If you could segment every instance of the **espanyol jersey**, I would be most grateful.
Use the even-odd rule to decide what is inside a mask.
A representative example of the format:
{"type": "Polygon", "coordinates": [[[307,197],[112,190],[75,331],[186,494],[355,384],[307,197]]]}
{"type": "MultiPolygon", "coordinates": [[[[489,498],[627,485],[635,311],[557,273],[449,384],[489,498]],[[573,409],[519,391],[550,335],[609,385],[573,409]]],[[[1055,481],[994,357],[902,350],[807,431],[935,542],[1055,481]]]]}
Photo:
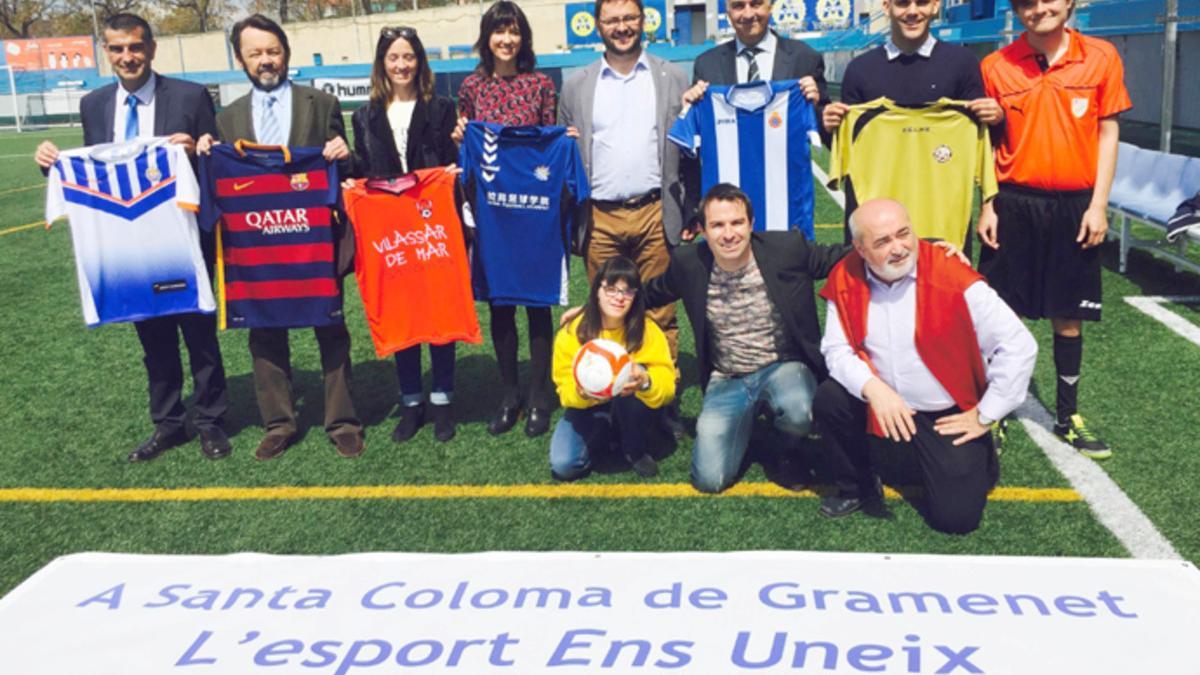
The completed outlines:
{"type": "Polygon", "coordinates": [[[461,223],[456,210],[456,177],[441,167],[421,170],[393,179],[359,180],[343,193],[346,211],[356,231],[355,273],[376,352],[380,358],[413,345],[423,343],[444,344],[458,340],[478,344],[482,341],[470,284],[470,276],[461,223]]]}
{"type": "Polygon", "coordinates": [[[287,328],[329,325],[343,323],[342,298],[336,274],[332,221],[339,191],[336,165],[324,160],[321,148],[293,148],[257,145],[241,142],[216,145],[200,165],[204,200],[199,222],[206,228],[217,227],[217,283],[220,299],[219,324],[220,328],[287,328]]]}
{"type": "Polygon", "coordinates": [[[812,220],[814,200],[810,145],[820,143],[814,110],[796,81],[780,82],[756,82],[727,86],[709,86],[702,100],[686,109],[672,126],[667,137],[692,158],[699,154],[704,193],[719,182],[737,185],[749,196],[754,209],[754,230],[761,231],[800,229],[811,241],[814,236],[812,220]]]}
{"type": "Polygon", "coordinates": [[[85,323],[90,326],[113,322],[127,322],[186,312],[214,312],[215,304],[199,243],[195,214],[199,203],[198,186],[184,150],[161,137],[100,145],[63,151],[49,173],[44,217],[48,223],[63,216],[69,217],[85,323]]]}
{"type": "Polygon", "coordinates": [[[876,198],[894,198],[906,207],[918,237],[943,239],[961,245],[966,239],[973,209],[974,186],[978,183],[985,201],[998,192],[990,139],[987,128],[970,117],[965,101],[942,99],[931,105],[915,108],[900,107],[885,97],[851,107],[836,134],[830,167],[830,181],[837,185],[849,177],[858,204],[876,198]]]}
{"type": "Polygon", "coordinates": [[[568,257],[572,231],[572,217],[575,206],[588,197],[590,191],[576,141],[565,134],[565,127],[502,127],[492,123],[469,122],[460,151],[460,164],[473,208],[477,237],[474,280],[476,298],[501,305],[547,306],[567,303],[568,257]]]}

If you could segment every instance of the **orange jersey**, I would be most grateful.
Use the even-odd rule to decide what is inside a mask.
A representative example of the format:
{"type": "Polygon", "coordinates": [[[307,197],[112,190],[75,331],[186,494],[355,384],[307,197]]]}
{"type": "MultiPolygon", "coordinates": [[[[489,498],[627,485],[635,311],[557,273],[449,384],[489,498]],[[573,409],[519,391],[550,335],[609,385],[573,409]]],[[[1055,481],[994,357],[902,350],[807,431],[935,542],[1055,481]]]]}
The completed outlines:
{"type": "Polygon", "coordinates": [[[1037,54],[1023,35],[1012,44],[987,56],[981,66],[986,94],[1002,103],[1006,116],[1003,137],[995,154],[998,181],[1046,190],[1084,190],[1094,186],[1097,168],[1100,120],[1130,109],[1132,104],[1123,82],[1123,64],[1117,51],[1109,42],[1068,30],[1068,51],[1044,72],[1039,67],[1037,54]]]}
{"type": "Polygon", "coordinates": [[[419,343],[443,344],[455,341],[482,342],[472,293],[461,222],[455,208],[455,176],[440,168],[421,170],[389,181],[359,180],[343,193],[346,211],[356,231],[356,276],[376,351],[380,358],[419,343]]]}

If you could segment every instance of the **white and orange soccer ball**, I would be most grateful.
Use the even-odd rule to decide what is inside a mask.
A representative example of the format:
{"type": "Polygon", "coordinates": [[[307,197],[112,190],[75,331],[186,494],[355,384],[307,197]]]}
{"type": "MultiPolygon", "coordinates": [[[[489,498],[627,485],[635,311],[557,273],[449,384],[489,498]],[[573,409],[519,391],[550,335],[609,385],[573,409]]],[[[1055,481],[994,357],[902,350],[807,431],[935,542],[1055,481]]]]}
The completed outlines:
{"type": "Polygon", "coordinates": [[[582,345],[574,358],[573,367],[574,379],[580,390],[594,397],[606,399],[621,391],[629,381],[632,374],[633,361],[623,346],[610,340],[596,338],[582,345]]]}

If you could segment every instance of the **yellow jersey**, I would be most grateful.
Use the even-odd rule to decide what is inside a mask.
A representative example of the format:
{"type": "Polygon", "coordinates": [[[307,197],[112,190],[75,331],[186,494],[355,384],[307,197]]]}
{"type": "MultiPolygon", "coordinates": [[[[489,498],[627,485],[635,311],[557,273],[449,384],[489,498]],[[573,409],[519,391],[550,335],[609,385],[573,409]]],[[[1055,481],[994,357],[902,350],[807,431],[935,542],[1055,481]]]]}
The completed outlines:
{"type": "Polygon", "coordinates": [[[998,190],[993,161],[993,151],[986,126],[979,123],[967,112],[966,102],[942,98],[934,104],[917,108],[901,107],[885,97],[852,106],[838,129],[831,160],[830,187],[840,187],[848,177],[858,204],[877,198],[892,198],[903,204],[908,212],[918,237],[943,239],[959,246],[965,241],[970,224],[975,184],[980,187],[984,200],[991,199],[998,190]]]}

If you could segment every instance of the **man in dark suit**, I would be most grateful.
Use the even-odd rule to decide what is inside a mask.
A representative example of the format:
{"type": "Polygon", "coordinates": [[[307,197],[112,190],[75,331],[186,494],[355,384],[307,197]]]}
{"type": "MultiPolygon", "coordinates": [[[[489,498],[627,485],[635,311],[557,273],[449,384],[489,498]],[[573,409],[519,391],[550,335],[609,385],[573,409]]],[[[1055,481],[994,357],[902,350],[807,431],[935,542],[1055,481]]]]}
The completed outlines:
{"type": "Polygon", "coordinates": [[[728,0],[727,9],[729,20],[735,32],[735,39],[707,50],[695,59],[693,70],[693,80],[695,84],[684,96],[685,103],[692,103],[699,99],[708,84],[730,85],[760,80],[775,81],[798,80],[806,96],[816,109],[816,115],[819,120],[824,107],[829,101],[822,56],[802,41],[779,37],[768,27],[772,9],[771,0],[728,0]]]}
{"type": "Polygon", "coordinates": [[[703,492],[719,492],[734,483],[746,452],[756,411],[763,405],[773,414],[775,427],[787,437],[796,438],[809,434],[812,422],[811,405],[819,381],[828,376],[820,350],[820,334],[812,280],[824,278],[850,247],[809,243],[801,232],[753,232],[753,208],[747,195],[730,184],[718,184],[709,191],[702,203],[704,243],[674,249],[666,272],[646,283],[646,306],[653,307],[682,299],[693,329],[701,384],[706,392],[698,421],[692,464],[692,483],[703,492]]]}
{"type": "MultiPolygon", "coordinates": [[[[204,86],[159,75],[150,70],[156,47],[150,25],[139,16],[121,13],[106,19],[104,26],[104,50],[119,81],[85,95],[80,104],[85,146],[145,137],[167,136],[172,143],[184,145],[191,154],[196,139],[215,130],[213,103],[204,86]]],[[[182,402],[183,375],[177,335],[182,334],[188,350],[195,395],[195,421],[204,455],[212,460],[228,456],[232,447],[221,425],[227,406],[226,380],[216,333],[216,320],[212,314],[186,313],[139,321],[134,324],[143,348],[148,380],[150,417],[155,427],[153,434],[128,455],[129,462],[146,461],[189,440],[184,426],[186,411],[182,402]]],[[[35,160],[45,173],[58,158],[59,149],[48,139],[37,148],[35,160]]],[[[212,263],[212,236],[200,235],[207,263],[212,263]]]]}
{"type": "MultiPolygon", "coordinates": [[[[290,49],[286,34],[276,22],[256,13],[236,23],[230,31],[233,50],[253,86],[252,91],[223,109],[216,119],[218,137],[227,143],[242,139],[262,144],[307,147],[323,147],[325,160],[339,162],[339,174],[348,175],[350,152],[346,142],[340,103],[335,97],[315,89],[290,83],[287,78],[290,49]]],[[[257,460],[274,459],[285,451],[297,434],[296,415],[292,395],[288,330],[254,328],[249,333],[257,401],[267,433],[255,451],[257,460]]],[[[314,327],[320,353],[324,383],[325,430],[340,456],[357,457],[363,452],[363,430],[351,398],[350,336],[344,324],[314,327]]],[[[342,221],[335,228],[336,261],[339,278],[352,270],[354,248],[353,231],[342,221]]],[[[205,154],[214,140],[210,137],[200,139],[198,151],[205,154]]]]}

